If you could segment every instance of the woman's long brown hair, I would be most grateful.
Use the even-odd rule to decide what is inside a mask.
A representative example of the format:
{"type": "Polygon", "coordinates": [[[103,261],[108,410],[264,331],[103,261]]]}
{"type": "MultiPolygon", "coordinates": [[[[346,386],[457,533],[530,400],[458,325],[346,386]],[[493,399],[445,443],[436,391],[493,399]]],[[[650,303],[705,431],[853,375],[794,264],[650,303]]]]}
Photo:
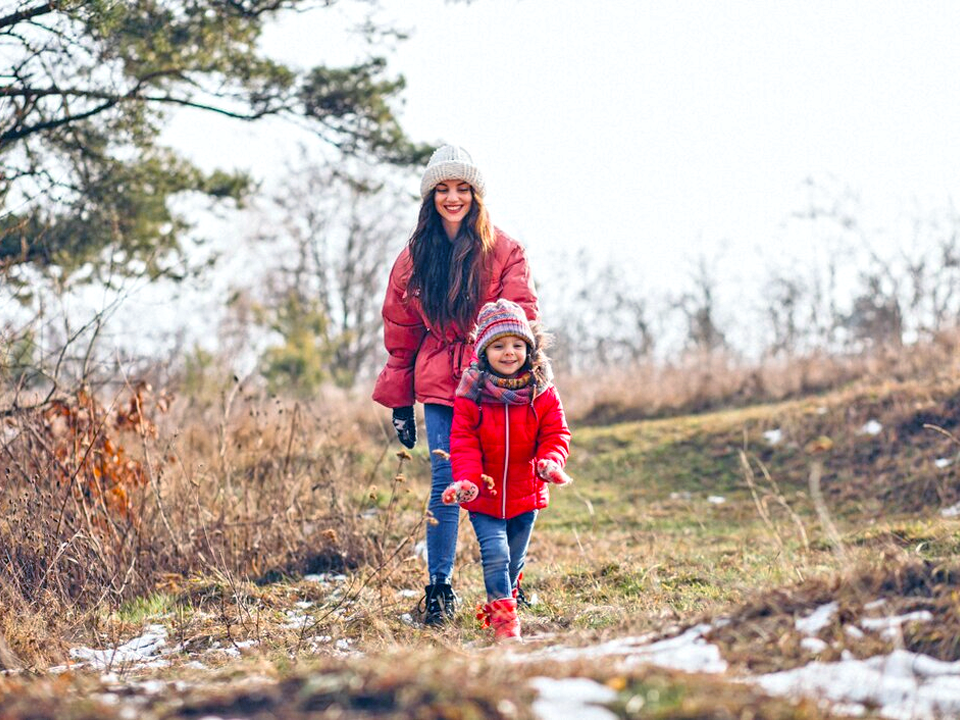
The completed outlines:
{"type": "Polygon", "coordinates": [[[425,315],[434,326],[445,329],[453,325],[467,332],[473,327],[482,297],[487,254],[492,250],[494,243],[494,229],[482,200],[471,188],[472,198],[471,208],[461,224],[456,239],[448,239],[434,201],[435,189],[424,199],[420,209],[418,224],[408,242],[413,268],[407,288],[412,292],[417,292],[425,315]]]}

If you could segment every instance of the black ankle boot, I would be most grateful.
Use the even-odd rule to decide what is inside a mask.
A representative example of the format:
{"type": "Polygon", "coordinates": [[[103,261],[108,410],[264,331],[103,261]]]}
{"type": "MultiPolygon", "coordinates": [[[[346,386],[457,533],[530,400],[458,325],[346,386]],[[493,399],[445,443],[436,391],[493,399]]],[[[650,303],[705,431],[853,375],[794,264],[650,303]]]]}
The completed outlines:
{"type": "Polygon", "coordinates": [[[522,588],[521,582],[523,578],[523,573],[521,572],[518,576],[512,592],[513,597],[517,600],[517,607],[532,608],[537,602],[537,598],[535,593],[530,599],[527,598],[522,588]]]}
{"type": "Polygon", "coordinates": [[[425,594],[420,604],[424,615],[424,624],[428,626],[439,626],[454,618],[459,599],[449,584],[438,583],[425,586],[425,594]]]}
{"type": "Polygon", "coordinates": [[[516,598],[518,607],[531,608],[533,604],[530,600],[528,600],[521,586],[518,585],[516,589],[516,598]]]}

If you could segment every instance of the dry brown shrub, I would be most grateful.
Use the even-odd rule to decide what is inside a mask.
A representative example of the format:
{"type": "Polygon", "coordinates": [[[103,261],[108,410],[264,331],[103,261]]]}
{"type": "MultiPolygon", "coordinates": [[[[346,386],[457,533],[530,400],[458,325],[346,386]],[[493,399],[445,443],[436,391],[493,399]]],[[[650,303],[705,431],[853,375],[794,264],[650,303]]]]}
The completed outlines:
{"type": "MultiPolygon", "coordinates": [[[[331,402],[329,397],[311,404],[272,398],[256,390],[246,393],[239,382],[214,405],[178,404],[162,393],[152,393],[147,385],[128,386],[122,399],[107,405],[85,390],[34,410],[12,413],[7,418],[0,453],[4,482],[0,488],[0,615],[60,619],[104,605],[114,607],[126,599],[178,583],[174,579],[204,573],[241,592],[241,584],[306,573],[372,566],[379,571],[399,560],[398,546],[409,548],[412,532],[423,523],[423,501],[404,473],[390,451],[395,445],[371,403],[331,402]]],[[[0,627],[13,655],[31,662],[43,655],[27,634],[0,627]]]]}
{"type": "MultiPolygon", "coordinates": [[[[68,602],[111,594],[123,595],[135,568],[144,515],[147,478],[144,462],[132,456],[125,446],[129,442],[139,445],[156,436],[156,426],[142,414],[148,402],[148,386],[128,387],[128,397],[120,407],[104,407],[86,387],[34,409],[7,416],[1,458],[5,481],[0,491],[0,547],[4,548],[0,561],[5,583],[29,603],[38,603],[48,590],[68,602]]],[[[166,397],[152,398],[152,409],[166,407],[166,397]]]]}

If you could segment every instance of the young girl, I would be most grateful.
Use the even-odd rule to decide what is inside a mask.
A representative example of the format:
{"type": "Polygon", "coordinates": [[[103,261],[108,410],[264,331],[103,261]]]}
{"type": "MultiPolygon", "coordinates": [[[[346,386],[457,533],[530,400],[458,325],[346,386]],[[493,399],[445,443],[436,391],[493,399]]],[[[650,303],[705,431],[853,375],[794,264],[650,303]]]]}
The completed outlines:
{"type": "Polygon", "coordinates": [[[440,626],[455,614],[457,599],[451,584],[458,532],[459,508],[444,505],[440,496],[453,479],[447,457],[455,393],[462,371],[475,352],[466,338],[476,322],[477,312],[484,303],[504,297],[519,304],[531,320],[538,317],[537,297],[523,246],[494,226],[484,204],[485,184],[482,173],[465,149],[447,144],[434,152],[423,174],[420,188],[422,200],[417,226],[392,268],[383,305],[384,341],[389,357],[375,384],[373,400],[392,409],[393,423],[401,443],[412,449],[417,439],[414,402],[422,402],[432,469],[429,509],[436,522],[426,526],[429,581],[423,599],[425,625],[440,626]]]}
{"type": "Polygon", "coordinates": [[[564,484],[570,481],[563,471],[569,450],[570,433],[543,349],[542,335],[531,327],[521,306],[502,298],[481,307],[475,332],[476,359],[462,376],[455,398],[450,443],[453,481],[441,496],[445,504],[458,504],[467,509],[480,545],[487,600],[479,616],[494,628],[496,639],[521,638],[517,613],[517,592],[529,540],[539,510],[548,506],[547,483],[564,484]]]}

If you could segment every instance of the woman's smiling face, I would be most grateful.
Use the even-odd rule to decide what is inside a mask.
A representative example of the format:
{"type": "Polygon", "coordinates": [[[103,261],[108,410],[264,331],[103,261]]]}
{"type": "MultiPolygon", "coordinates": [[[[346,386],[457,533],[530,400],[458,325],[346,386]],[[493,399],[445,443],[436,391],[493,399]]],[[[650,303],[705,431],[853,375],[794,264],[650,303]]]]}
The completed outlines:
{"type": "Polygon", "coordinates": [[[434,202],[437,211],[440,215],[448,237],[454,238],[459,230],[461,224],[472,206],[472,190],[470,184],[461,180],[446,180],[439,183],[435,189],[434,202]]]}

